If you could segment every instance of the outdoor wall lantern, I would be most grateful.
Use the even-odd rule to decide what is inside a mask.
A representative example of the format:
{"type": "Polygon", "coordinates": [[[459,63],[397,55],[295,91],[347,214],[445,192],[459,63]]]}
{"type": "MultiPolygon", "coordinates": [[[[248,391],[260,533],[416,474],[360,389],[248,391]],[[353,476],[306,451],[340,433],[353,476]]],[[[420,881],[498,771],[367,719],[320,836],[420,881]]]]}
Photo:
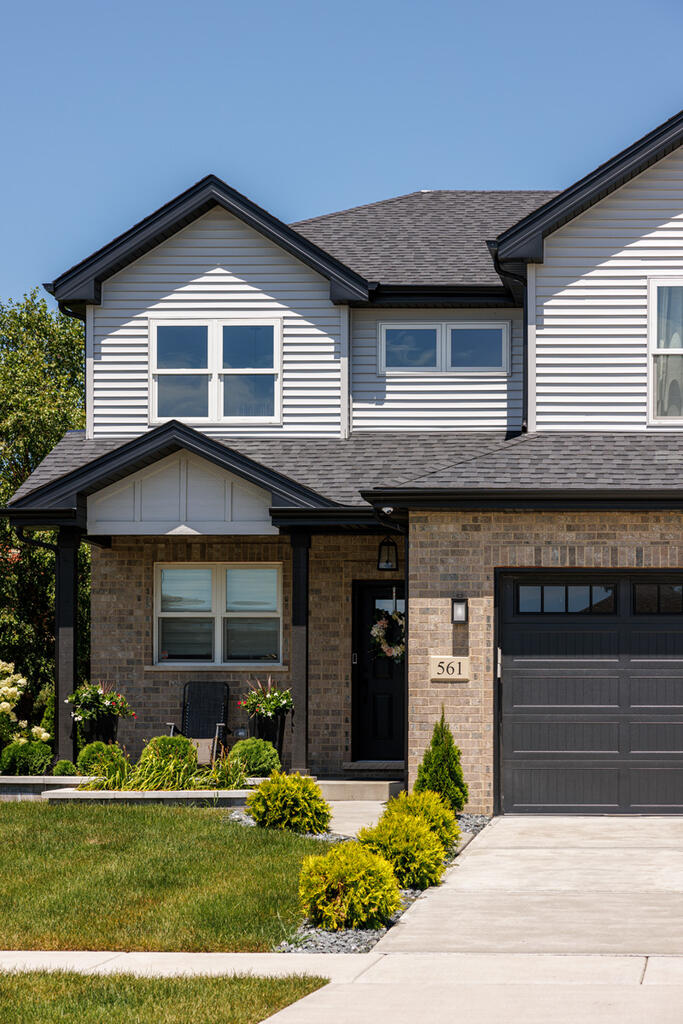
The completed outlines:
{"type": "Polygon", "coordinates": [[[398,551],[396,543],[390,537],[386,537],[380,542],[378,553],[377,568],[381,571],[396,571],[398,568],[398,551]]]}
{"type": "Polygon", "coordinates": [[[452,598],[452,623],[467,623],[468,619],[468,599],[452,598]]]}

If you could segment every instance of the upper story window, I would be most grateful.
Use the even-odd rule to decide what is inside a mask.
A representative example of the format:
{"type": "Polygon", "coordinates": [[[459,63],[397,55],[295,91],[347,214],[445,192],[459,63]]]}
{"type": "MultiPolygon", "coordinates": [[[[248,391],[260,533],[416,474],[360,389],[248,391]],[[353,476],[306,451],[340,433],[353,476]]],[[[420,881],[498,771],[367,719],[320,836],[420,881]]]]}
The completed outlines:
{"type": "Polygon", "coordinates": [[[683,279],[650,279],[649,315],[650,379],[650,398],[651,418],[653,422],[683,422],[683,279]]]}
{"type": "Polygon", "coordinates": [[[150,417],[152,422],[175,418],[198,423],[279,423],[281,414],[281,320],[241,321],[211,320],[198,322],[156,321],[150,323],[151,364],[150,417]]]}
{"type": "Polygon", "coordinates": [[[505,374],[509,372],[510,322],[459,321],[455,322],[387,322],[379,324],[379,341],[378,364],[380,373],[471,373],[475,374],[488,373],[505,374]]]}

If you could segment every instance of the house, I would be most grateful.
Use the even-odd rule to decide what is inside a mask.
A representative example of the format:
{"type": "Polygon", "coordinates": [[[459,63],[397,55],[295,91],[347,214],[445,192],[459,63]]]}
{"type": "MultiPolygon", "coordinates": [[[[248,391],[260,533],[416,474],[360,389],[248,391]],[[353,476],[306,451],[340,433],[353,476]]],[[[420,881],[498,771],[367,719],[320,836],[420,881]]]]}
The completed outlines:
{"type": "MultiPolygon", "coordinates": [[[[287,225],[211,175],[45,286],[63,310],[85,322],[87,342],[87,426],[66,435],[13,497],[6,512],[23,529],[57,527],[57,683],[60,696],[73,687],[76,555],[80,542],[92,544],[92,678],[117,682],[139,714],[123,724],[121,738],[132,751],[179,716],[184,683],[201,678],[230,684],[230,727],[246,724],[238,702],[250,677],[269,675],[293,690],[297,710],[287,740],[288,764],[324,776],[414,775],[442,705],[462,749],[472,811],[680,813],[683,802],[683,111],[562,192],[420,192],[287,225]],[[387,657],[370,630],[385,619],[387,657]],[[405,658],[400,650],[400,617],[407,613],[405,658]]],[[[59,701],[58,751],[68,754],[68,708],[59,701]]]]}

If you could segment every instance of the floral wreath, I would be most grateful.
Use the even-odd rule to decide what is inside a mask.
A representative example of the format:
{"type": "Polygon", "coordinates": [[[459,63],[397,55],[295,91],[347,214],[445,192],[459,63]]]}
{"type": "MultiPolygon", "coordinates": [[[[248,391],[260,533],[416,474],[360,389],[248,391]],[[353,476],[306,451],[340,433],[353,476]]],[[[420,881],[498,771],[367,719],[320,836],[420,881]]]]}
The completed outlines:
{"type": "Polygon", "coordinates": [[[405,614],[398,611],[390,612],[382,611],[377,613],[378,616],[370,631],[370,636],[375,655],[379,657],[386,657],[398,663],[403,661],[405,654],[405,614]]]}

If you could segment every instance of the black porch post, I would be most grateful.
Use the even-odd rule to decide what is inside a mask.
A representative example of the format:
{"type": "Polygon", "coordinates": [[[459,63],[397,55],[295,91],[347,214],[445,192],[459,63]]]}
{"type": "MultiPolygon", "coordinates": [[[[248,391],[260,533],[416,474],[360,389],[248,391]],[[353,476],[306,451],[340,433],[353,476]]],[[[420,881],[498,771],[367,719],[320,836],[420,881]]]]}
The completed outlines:
{"type": "Polygon", "coordinates": [[[292,690],[295,708],[291,741],[291,768],[296,771],[308,772],[308,635],[309,597],[309,563],[310,533],[303,530],[291,533],[293,576],[291,650],[292,690]]]}
{"type": "Polygon", "coordinates": [[[74,743],[71,737],[72,725],[70,706],[65,703],[65,699],[75,688],[77,681],[76,669],[77,657],[78,552],[81,538],[81,530],[73,527],[60,527],[58,535],[55,571],[55,725],[54,747],[58,759],[74,759],[74,743]]]}

